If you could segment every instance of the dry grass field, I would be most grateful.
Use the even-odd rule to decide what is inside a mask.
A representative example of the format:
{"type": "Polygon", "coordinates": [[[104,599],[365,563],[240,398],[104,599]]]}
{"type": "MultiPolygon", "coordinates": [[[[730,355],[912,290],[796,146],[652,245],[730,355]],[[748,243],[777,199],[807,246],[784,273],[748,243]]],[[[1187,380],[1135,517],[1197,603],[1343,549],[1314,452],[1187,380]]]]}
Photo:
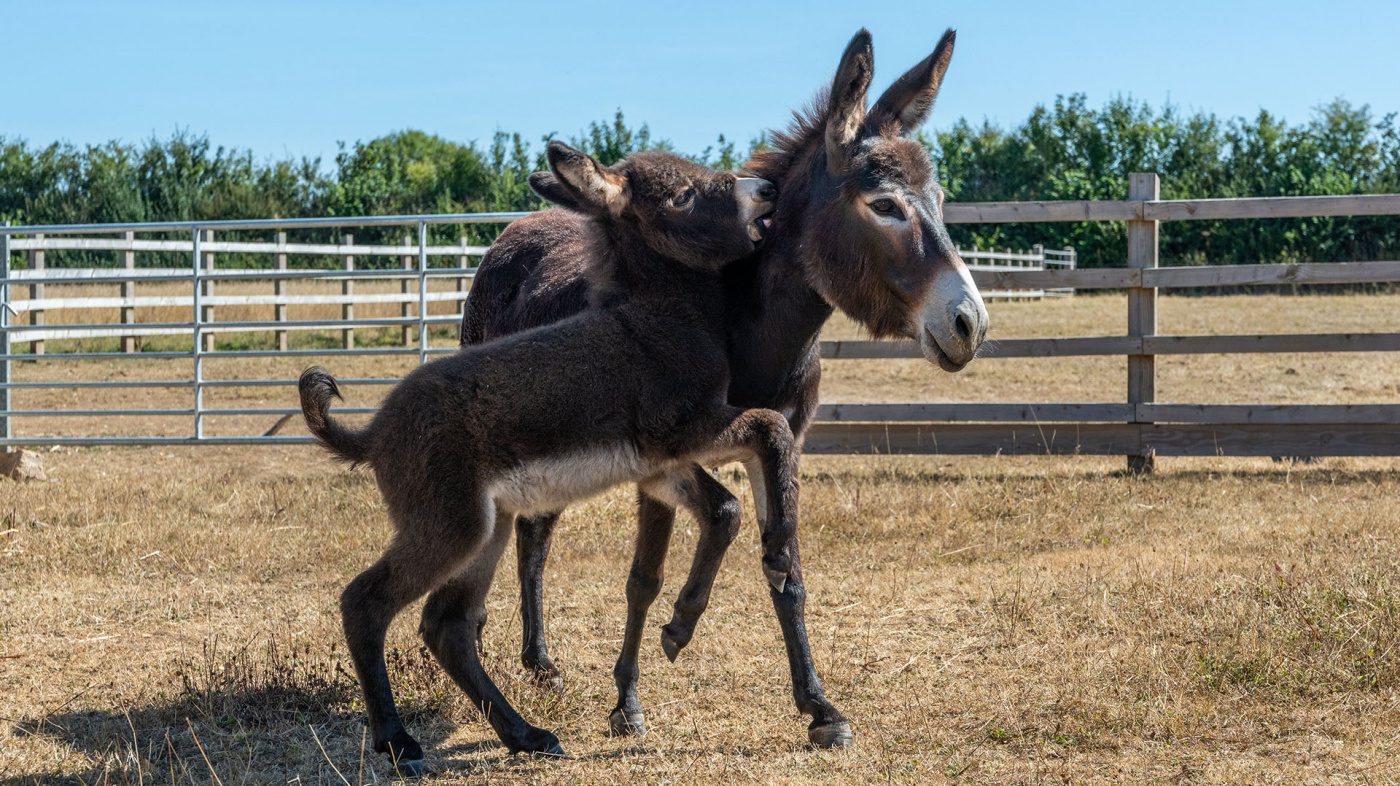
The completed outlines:
{"type": "MultiPolygon", "coordinates": [[[[418,643],[414,606],[391,629],[391,672],[411,729],[427,747],[433,782],[942,782],[1387,783],[1400,781],[1400,460],[1334,458],[1303,465],[1233,458],[1163,459],[1153,477],[1124,475],[1122,458],[810,457],[803,464],[802,530],[810,635],[829,698],[851,718],[857,741],[850,751],[811,751],[790,698],[786,664],[750,524],[734,544],[694,643],[671,665],[656,645],[696,541],[693,521],[680,517],[668,576],[641,658],[649,734],[640,740],[606,737],[633,529],[631,493],[617,489],[566,514],[546,579],[549,643],[566,679],[561,689],[535,688],[518,664],[518,590],[510,552],[502,560],[485,635],[488,668],[527,719],[558,732],[572,760],[512,758],[418,643]]],[[[387,783],[396,777],[380,756],[363,752],[362,704],[341,643],[336,599],[346,581],[377,557],[390,534],[372,478],[302,447],[69,449],[44,454],[52,484],[0,484],[0,780],[6,783],[387,783]]],[[[955,378],[916,361],[839,361],[826,364],[824,401],[1123,401],[1122,359],[982,361],[955,378]]],[[[1400,403],[1400,358],[1383,354],[1161,358],[1160,399],[1175,402],[1400,403]]],[[[1400,331],[1400,295],[1162,298],[1161,333],[1400,331]]],[[[995,337],[1120,333],[1126,299],[1107,295],[991,306],[995,337]]],[[[18,363],[18,379],[182,378],[187,361],[18,363]]],[[[187,392],[65,390],[16,393],[17,406],[183,406],[187,392]]],[[[40,417],[16,424],[20,434],[189,432],[185,420],[132,419],[82,423],[40,417]]],[[[295,376],[307,360],[211,361],[211,376],[295,376]]],[[[291,389],[256,388],[211,394],[211,405],[292,406],[291,389]]],[[[390,376],[414,360],[334,359],[340,376],[390,376]]],[[[213,421],[213,433],[260,433],[267,417],[213,421]]],[[[372,405],[384,389],[359,387],[348,403],[372,405]]],[[[746,494],[744,473],[730,466],[720,477],[746,494]]],[[[831,337],[857,335],[838,320],[831,337]]]]}

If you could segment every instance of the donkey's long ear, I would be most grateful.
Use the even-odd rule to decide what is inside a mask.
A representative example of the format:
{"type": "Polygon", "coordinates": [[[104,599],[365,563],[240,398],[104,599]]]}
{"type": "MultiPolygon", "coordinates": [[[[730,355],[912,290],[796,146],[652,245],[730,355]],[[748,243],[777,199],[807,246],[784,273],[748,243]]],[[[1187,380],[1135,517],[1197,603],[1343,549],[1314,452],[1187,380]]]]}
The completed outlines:
{"type": "Polygon", "coordinates": [[[543,199],[561,207],[576,211],[581,211],[585,209],[579,202],[573,192],[563,185],[555,175],[549,172],[536,172],[529,175],[528,182],[532,190],[543,199]]]}
{"type": "Polygon", "coordinates": [[[859,137],[865,117],[866,96],[873,74],[873,49],[871,37],[867,30],[861,29],[852,39],[844,52],[830,91],[829,110],[825,133],[825,143],[828,170],[835,175],[843,174],[848,169],[852,145],[859,137]]]}
{"type": "Polygon", "coordinates": [[[929,115],[954,51],[955,31],[949,28],[942,37],[933,52],[924,60],[900,77],[877,101],[870,113],[870,122],[873,127],[896,119],[900,124],[902,133],[911,134],[923,124],[929,115]]]}
{"type": "Polygon", "coordinates": [[[546,151],[552,174],[551,194],[545,194],[536,187],[536,178],[532,174],[531,185],[545,198],[578,211],[617,214],[626,206],[628,195],[626,176],[603,167],[590,156],[559,141],[551,141],[546,151]]]}

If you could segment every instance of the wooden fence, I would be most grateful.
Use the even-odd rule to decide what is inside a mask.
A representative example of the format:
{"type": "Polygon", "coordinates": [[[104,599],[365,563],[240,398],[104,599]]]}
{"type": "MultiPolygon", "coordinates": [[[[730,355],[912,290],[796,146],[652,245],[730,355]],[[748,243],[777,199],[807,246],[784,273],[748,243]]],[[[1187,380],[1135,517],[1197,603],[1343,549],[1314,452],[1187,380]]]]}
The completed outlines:
{"type": "MultiPolygon", "coordinates": [[[[944,216],[949,223],[1081,221],[1127,221],[1128,267],[1064,270],[973,272],[979,288],[1125,288],[1130,298],[1125,335],[1002,340],[989,344],[981,359],[1121,355],[1127,358],[1126,403],[896,404],[832,404],[822,406],[805,444],[808,453],[1078,454],[1127,456],[1132,471],[1152,471],[1155,456],[1400,456],[1400,405],[1205,405],[1156,403],[1155,360],[1157,355],[1325,352],[1400,352],[1400,334],[1157,335],[1156,299],[1159,289],[1265,285],[1400,282],[1400,261],[1158,268],[1158,229],[1160,221],[1400,214],[1400,195],[1260,198],[1160,201],[1157,174],[1132,174],[1127,202],[948,203],[944,216]]],[[[823,358],[922,358],[914,342],[823,341],[823,358]]]]}

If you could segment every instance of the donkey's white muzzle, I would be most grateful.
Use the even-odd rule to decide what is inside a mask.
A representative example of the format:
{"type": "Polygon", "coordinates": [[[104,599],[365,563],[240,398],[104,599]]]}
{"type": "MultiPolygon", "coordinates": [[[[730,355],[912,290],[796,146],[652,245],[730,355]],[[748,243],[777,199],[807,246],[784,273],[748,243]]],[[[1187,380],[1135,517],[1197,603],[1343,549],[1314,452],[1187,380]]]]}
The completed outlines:
{"type": "Polygon", "coordinates": [[[973,359],[985,339],[989,323],[989,317],[980,294],[967,269],[959,259],[952,264],[945,266],[936,276],[919,314],[916,335],[923,353],[927,360],[950,372],[960,371],[973,359]]]}

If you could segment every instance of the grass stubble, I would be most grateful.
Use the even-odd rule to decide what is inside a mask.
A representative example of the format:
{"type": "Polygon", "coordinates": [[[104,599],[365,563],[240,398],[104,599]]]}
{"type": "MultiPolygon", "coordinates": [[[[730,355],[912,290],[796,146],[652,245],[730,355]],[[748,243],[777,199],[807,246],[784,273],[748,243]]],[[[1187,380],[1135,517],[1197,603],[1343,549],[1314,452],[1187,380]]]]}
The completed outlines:
{"type": "MultiPolygon", "coordinates": [[[[1305,465],[1232,458],[1169,459],[1149,478],[1124,475],[1121,459],[1024,457],[813,457],[804,461],[802,519],[809,630],[827,694],[853,721],[857,745],[845,752],[811,751],[791,701],[786,661],[759,565],[758,536],[750,524],[733,546],[694,642],[673,666],[655,645],[697,537],[687,516],[678,520],[667,585],[652,611],[640,683],[650,731],[642,740],[606,737],[634,525],[630,492],[618,489],[568,512],[546,576],[550,647],[567,678],[561,690],[537,688],[519,665],[518,589],[508,552],[490,599],[484,661],[510,699],[530,721],[557,731],[574,759],[558,761],[511,757],[416,639],[416,604],[390,630],[390,671],[411,729],[429,750],[430,782],[968,782],[1393,782],[1399,777],[1400,475],[1394,459],[1328,459],[1305,465]]],[[[45,455],[54,484],[0,485],[0,773],[6,783],[389,783],[398,779],[388,761],[365,749],[361,699],[342,644],[336,602],[343,584],[377,557],[389,533],[372,477],[334,464],[309,447],[68,449],[45,455]]],[[[1294,401],[1332,401],[1361,386],[1383,402],[1380,365],[1309,373],[1294,401]]],[[[1254,377],[1206,370],[1198,385],[1227,400],[1256,401],[1254,377]]],[[[919,400],[947,379],[928,371],[912,387],[891,382],[892,399],[919,400]]],[[[1069,373],[1049,380],[1088,401],[1100,379],[1069,373]]],[[[1294,366],[1285,355],[1257,373],[1270,380],[1294,366]]],[[[730,488],[747,493],[743,472],[720,470],[730,488]]],[[[975,385],[996,385],[990,362],[975,385]]],[[[1117,307],[1088,297],[1075,308],[1117,307]]]]}

